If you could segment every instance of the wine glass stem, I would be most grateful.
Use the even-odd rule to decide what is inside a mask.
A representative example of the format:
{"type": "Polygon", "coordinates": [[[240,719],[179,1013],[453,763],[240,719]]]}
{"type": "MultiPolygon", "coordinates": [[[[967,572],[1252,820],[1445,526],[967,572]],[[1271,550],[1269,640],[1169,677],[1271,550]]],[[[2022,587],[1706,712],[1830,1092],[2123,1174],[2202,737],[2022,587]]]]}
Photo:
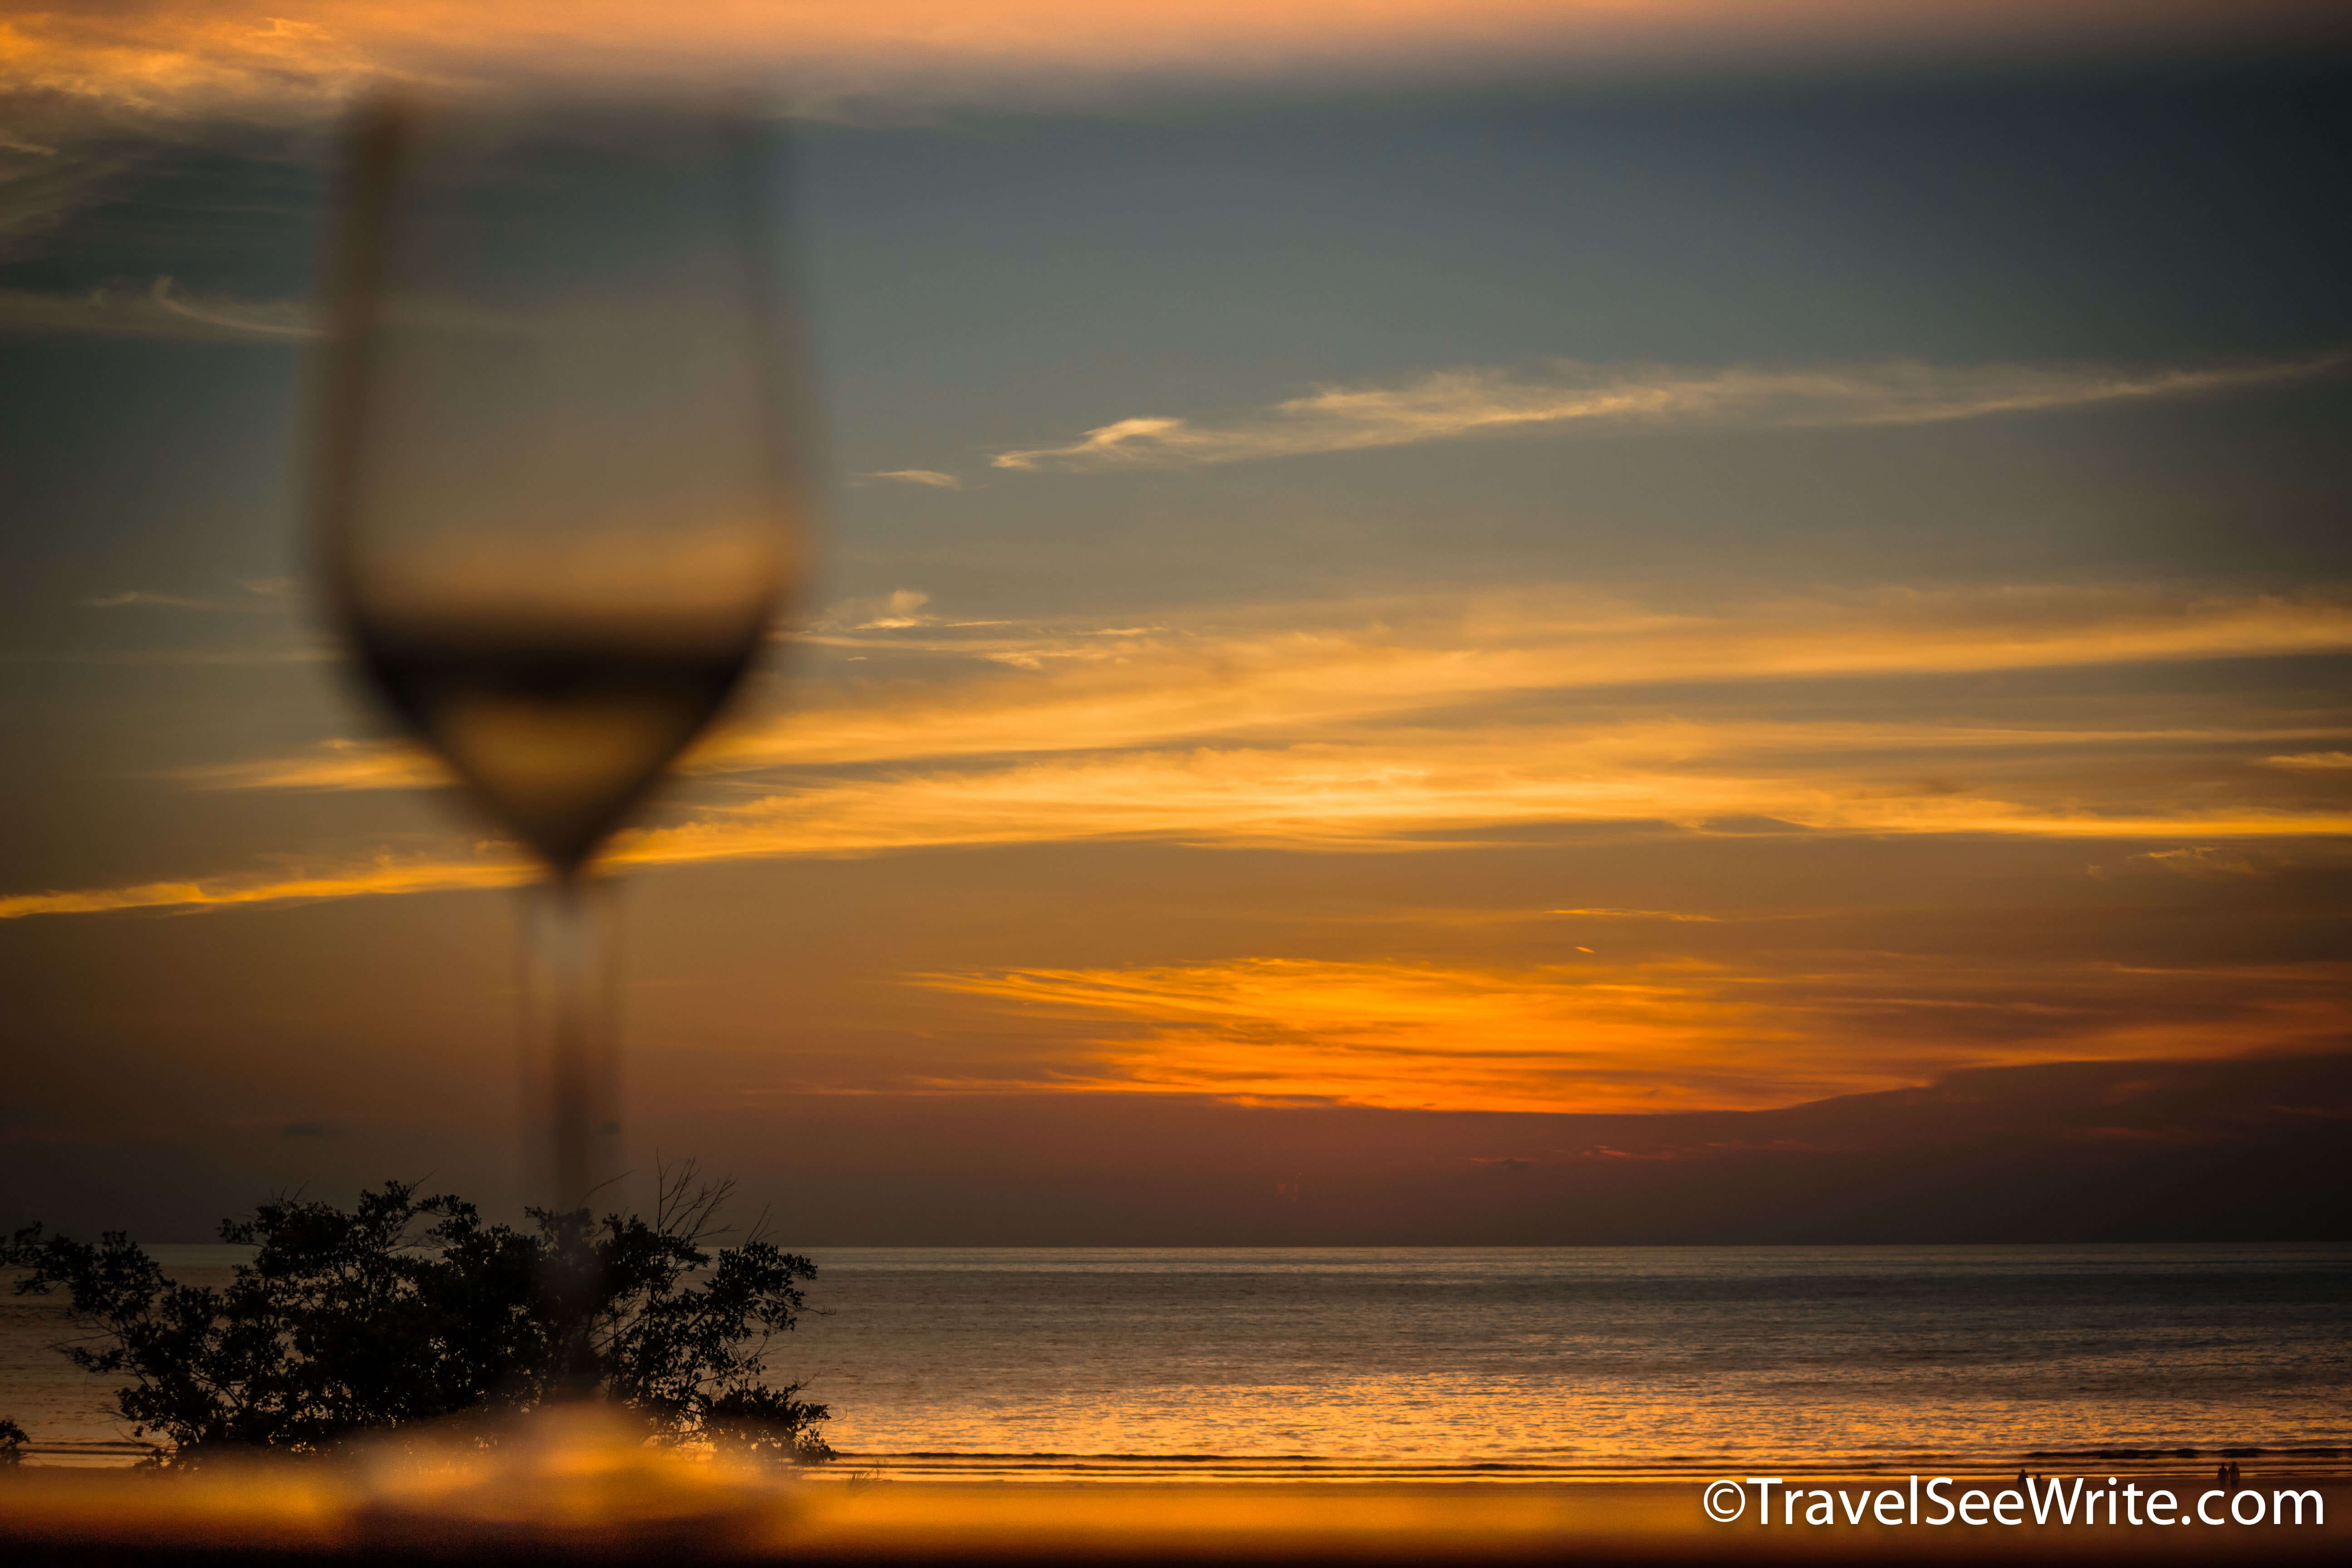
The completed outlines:
{"type": "Polygon", "coordinates": [[[525,1118],[540,1124],[530,1156],[530,1181],[538,1203],[562,1214],[619,1197],[607,1190],[621,1176],[618,1067],[611,980],[610,900],[605,889],[577,877],[562,877],[528,889],[530,977],[526,1013],[525,1118]]]}

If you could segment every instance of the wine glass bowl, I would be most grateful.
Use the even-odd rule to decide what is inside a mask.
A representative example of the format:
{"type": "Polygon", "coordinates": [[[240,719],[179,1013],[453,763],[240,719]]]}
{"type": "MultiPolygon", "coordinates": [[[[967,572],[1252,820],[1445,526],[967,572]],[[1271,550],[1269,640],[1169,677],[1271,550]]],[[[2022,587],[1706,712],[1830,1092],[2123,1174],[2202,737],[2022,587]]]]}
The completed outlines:
{"type": "Polygon", "coordinates": [[[753,130],[728,115],[638,105],[435,104],[393,99],[370,109],[355,131],[343,259],[333,311],[320,509],[326,585],[366,673],[400,718],[445,759],[492,816],[562,879],[574,876],[724,704],[761,646],[793,573],[792,467],[781,411],[777,314],[762,218],[770,196],[753,130]]]}
{"type": "Polygon", "coordinates": [[[354,119],[323,360],[314,502],[320,584],[368,681],[411,731],[440,755],[478,804],[549,872],[530,938],[526,1100],[545,1106],[530,1184],[551,1209],[574,1211],[620,1173],[617,1076],[595,893],[585,874],[597,853],[720,710],[755,658],[796,573],[796,480],[768,218],[778,193],[766,133],[746,117],[690,103],[382,98],[354,119]]]}

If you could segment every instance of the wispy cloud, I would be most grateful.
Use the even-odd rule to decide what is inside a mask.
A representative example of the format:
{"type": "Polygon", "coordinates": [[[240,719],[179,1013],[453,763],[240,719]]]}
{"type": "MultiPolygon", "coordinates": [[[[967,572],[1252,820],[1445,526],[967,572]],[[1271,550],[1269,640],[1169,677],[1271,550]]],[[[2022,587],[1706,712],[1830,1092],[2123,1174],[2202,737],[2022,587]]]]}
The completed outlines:
{"type": "MultiPolygon", "coordinates": [[[[934,622],[895,647],[1026,668],[1034,674],[857,689],[852,701],[824,700],[719,739],[694,763],[714,771],[1127,747],[1268,734],[1304,741],[1349,726],[1532,691],[1579,692],[1659,684],[1895,677],[2352,650],[2352,603],[2316,597],[2182,595],[2139,589],[2055,588],[1966,592],[1889,591],[1671,612],[1552,592],[1487,595],[1438,595],[1334,606],[1279,605],[1202,624],[1006,637],[989,626],[959,637],[934,622]]],[[[924,613],[866,601],[869,626],[924,613]]]]}
{"type": "Polygon", "coordinates": [[[328,662],[341,657],[339,651],[320,642],[308,646],[131,648],[27,652],[14,650],[0,651],[0,665],[80,665],[103,667],[250,666],[328,662]]]}
{"type": "MultiPolygon", "coordinates": [[[[2186,597],[2143,590],[2081,588],[1865,595],[1670,614],[1534,595],[1386,601],[1303,628],[1298,608],[1106,637],[1090,626],[1073,642],[1122,649],[1118,659],[1004,669],[995,629],[971,628],[969,644],[914,590],[838,607],[844,637],[968,651],[940,678],[845,681],[806,707],[713,739],[692,766],[735,781],[682,820],[622,836],[614,859],[646,866],[758,858],[861,856],[940,847],[1136,839],[1303,851],[1428,852],[1567,828],[1645,834],[1979,835],[2152,848],[2344,837],[2352,827],[2332,766],[2255,766],[2267,757],[2325,758],[2352,732],[2352,715],[2149,693],[2080,702],[2011,690],[1992,720],[1870,683],[1975,673],[2352,649],[2352,607],[2321,597],[2186,597]],[[1763,678],[1820,683],[1807,705],[1758,710],[1741,687],[1763,678]]],[[[367,859],[349,872],[223,879],[194,889],[28,894],[5,907],[17,913],[317,897],[491,882],[508,873],[367,859]]],[[[202,787],[354,790],[443,783],[442,770],[411,748],[345,741],[284,756],[182,771],[202,787]]],[[[1571,911],[1583,919],[1667,919],[1666,911],[1598,906],[1571,911]]]]}
{"type": "Polygon", "coordinates": [[[884,595],[855,598],[837,603],[782,635],[784,639],[831,643],[847,641],[862,647],[856,634],[891,633],[939,626],[941,618],[928,612],[931,595],[923,590],[899,588],[884,595]]]}
{"type": "Polygon", "coordinates": [[[39,892],[0,897],[0,920],[42,915],[114,912],[145,910],[194,910],[327,899],[520,886],[540,876],[537,868],[519,857],[507,860],[396,860],[385,858],[320,873],[152,882],[111,889],[39,892]]]}
{"type": "Polygon", "coordinates": [[[1691,922],[1717,923],[1723,918],[1717,915],[1681,911],[1601,908],[1550,909],[1546,915],[1614,920],[1661,921],[1671,922],[1691,922]]]}
{"type": "MultiPolygon", "coordinates": [[[[2237,804],[2167,813],[1883,786],[1860,792],[1829,778],[1625,767],[1595,778],[1591,753],[1541,756],[1497,743],[1483,756],[1302,751],[1159,753],[834,781],[777,793],[741,806],[709,809],[684,824],[623,834],[609,858],[617,866],[659,867],[754,858],[854,857],[944,847],[1153,839],[1205,847],[1428,853],[1507,840],[1511,832],[1566,826],[1651,827],[1656,831],[1811,834],[1968,835],[2102,841],[2269,839],[2352,836],[2352,809],[2280,809],[2237,804]]],[[[151,908],[194,908],[512,885],[531,876],[523,863],[378,860],[294,877],[241,877],[0,897],[0,918],[151,908]]],[[[322,769],[308,787],[350,787],[322,769]]]]}
{"type": "MultiPolygon", "coordinates": [[[[1215,619],[1147,626],[1016,627],[934,616],[929,594],[908,589],[838,605],[811,626],[812,641],[943,657],[973,671],[957,678],[803,691],[790,710],[714,735],[687,764],[702,773],[929,762],[963,757],[1126,750],[1272,736],[1278,744],[1360,736],[1362,729],[1525,694],[1798,679],[1845,680],[2317,653],[2352,649],[2352,604],[2322,597],[2197,595],[2089,587],[1962,592],[1887,591],[1669,613],[1539,591],[1507,595],[1434,595],[1335,606],[1277,605],[1215,619]]],[[[331,760],[311,752],[240,765],[247,786],[318,787],[321,761],[331,760],[347,787],[362,787],[370,766],[387,788],[415,782],[414,763],[340,745],[331,760]]],[[[1886,743],[1914,745],[1984,732],[1927,722],[1886,743]]],[[[2058,743],[2055,731],[2021,726],[2011,732],[2022,742],[2058,743]]],[[[2118,737],[2112,723],[2085,737],[2118,737]]]]}
{"type": "MultiPolygon", "coordinates": [[[[1265,847],[1310,852],[1439,852],[1565,826],[1684,834],[1962,835],[2125,843],[2274,840],[2352,836],[2352,808],[2239,799],[2172,805],[2164,778],[2086,795],[2081,767],[2001,769],[1993,761],[2002,748],[2077,750],[2102,738],[2091,732],[1934,733],[1934,726],[1649,723],[1554,731],[1479,731],[1448,737],[1420,732],[1339,744],[1138,752],[822,778],[618,837],[610,858],[619,866],[656,867],[765,858],[845,858],[948,847],[1149,839],[1213,847],[1265,847]],[[1974,789],[1894,779],[1850,756],[1857,746],[1897,752],[1927,743],[1974,750],[1973,765],[1997,781],[1974,789]]],[[[520,875],[511,863],[371,858],[349,868],[0,899],[0,917],[181,905],[195,907],[509,884],[520,875]]],[[[369,788],[408,768],[410,780],[434,776],[420,758],[391,752],[313,759],[268,778],[271,787],[369,788]]],[[[1663,917],[1663,911],[1592,911],[1588,918],[1663,917]]],[[[213,769],[206,784],[256,784],[213,769]]]]}
{"type": "Polygon", "coordinates": [[[206,596],[132,589],[86,597],[78,602],[84,607],[103,609],[142,607],[257,613],[282,611],[290,592],[290,581],[280,578],[249,580],[239,584],[244,595],[236,597],[206,596]]]}
{"type": "Polygon", "coordinates": [[[248,301],[183,294],[169,277],[159,277],[145,289],[97,289],[78,296],[18,289],[0,289],[0,331],[50,332],[209,342],[294,342],[316,336],[307,305],[290,301],[248,301]]]}
{"type": "Polygon", "coordinates": [[[1429,851],[1508,841],[1515,833],[1561,826],[1642,826],[1685,832],[1980,835],[2092,841],[2291,837],[2352,834],[2352,807],[2240,801],[2168,809],[2121,792],[2087,802],[2070,777],[1954,790],[1937,782],[1864,781],[1850,764],[1771,755],[1767,736],[1751,732],[1746,754],[1725,734],[1696,726],[1640,736],[1614,731],[1569,738],[1483,736],[1452,742],[1425,736],[1360,744],[1134,752],[831,781],[780,791],[750,804],[713,810],[689,823],[628,835],[615,847],[621,862],[656,864],[752,857],[854,855],[951,845],[1155,839],[1202,846],[1339,851],[1429,851]]]}
{"type": "Polygon", "coordinates": [[[440,79],[510,73],[724,71],[782,82],[805,100],[879,94],[904,103],[1020,93],[1032,103],[1055,82],[1134,83],[1159,72],[1243,81],[1357,66],[1382,70],[1736,63],[1777,57],[1825,57],[2126,40],[2143,48],[2326,30],[2325,10],[2304,0],[2186,0],[2150,16],[2143,0],[1927,0],[1895,8],[1864,0],[1647,0],[1641,5],[1562,5],[1556,0],[1298,0],[1276,7],[1228,0],[1147,0],[1114,6],[1017,0],[976,6],[951,0],[870,0],[856,7],[723,4],[680,9],[623,0],[520,0],[491,8],[441,0],[279,0],[286,16],[262,17],[235,0],[130,0],[113,5],[25,10],[11,21],[3,83],[45,96],[89,101],[114,113],[287,113],[335,101],[360,81],[389,76],[440,79]]]}
{"type": "Polygon", "coordinates": [[[2210,879],[2259,877],[2274,868],[2254,855],[2207,846],[2142,852],[2128,858],[2124,866],[2130,869],[2145,869],[2166,875],[2210,879]]]}
{"type": "Polygon", "coordinates": [[[382,66],[379,52],[362,42],[369,5],[289,4],[286,9],[310,13],[310,18],[262,17],[226,0],[195,0],[189,5],[131,2],[125,5],[20,12],[5,25],[8,43],[0,86],[58,107],[79,106],[119,125],[124,119],[233,114],[276,117],[328,110],[382,66]]]}
{"type": "Polygon", "coordinates": [[[893,480],[922,487],[948,490],[960,490],[964,488],[961,480],[954,475],[936,470],[908,468],[905,469],[870,472],[862,477],[893,480]]]}
{"type": "Polygon", "coordinates": [[[1557,359],[1537,376],[1500,368],[1448,369],[1396,385],[1328,386],[1216,425],[1163,416],[1126,418],[1094,429],[1072,444],[1002,452],[991,459],[997,468],[1078,470],[1220,463],[1391,447],[1508,433],[1916,425],[2255,387],[2321,375],[2352,363],[2352,354],[2335,353],[2251,365],[2148,368],[2004,364],[1947,367],[1906,361],[1781,369],[1597,365],[1557,359]]]}
{"type": "Polygon", "coordinates": [[[127,590],[112,594],[88,597],[79,601],[84,607],[107,608],[142,606],[209,610],[222,607],[219,601],[140,590],[127,590]]]}
{"type": "Polygon", "coordinates": [[[399,742],[370,742],[335,738],[302,753],[247,762],[202,765],[173,770],[166,776],[204,788],[330,791],[437,788],[453,784],[456,780],[440,760],[418,745],[399,742]]]}

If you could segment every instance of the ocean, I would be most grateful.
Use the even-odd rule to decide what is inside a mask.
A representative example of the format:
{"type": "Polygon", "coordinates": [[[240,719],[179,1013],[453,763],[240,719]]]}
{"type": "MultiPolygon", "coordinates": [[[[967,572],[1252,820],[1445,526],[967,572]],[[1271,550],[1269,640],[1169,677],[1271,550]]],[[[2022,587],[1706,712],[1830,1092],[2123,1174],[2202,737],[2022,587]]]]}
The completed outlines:
{"type": "MultiPolygon", "coordinates": [[[[2352,1246],[2192,1246],[1287,1249],[821,1249],[803,1323],[772,1346],[772,1370],[834,1409],[827,1431],[847,1475],[937,1479],[1480,1479],[1935,1469],[2063,1471],[2139,1463],[2218,1463],[2221,1449],[2260,1450],[2266,1468],[2352,1458],[2352,1246]]],[[[16,1298],[0,1317],[0,1407],[45,1444],[125,1436],[103,1413],[104,1389],[54,1355],[55,1308],[16,1298]]],[[[233,1248],[154,1247],[187,1283],[225,1279],[233,1248]]]]}

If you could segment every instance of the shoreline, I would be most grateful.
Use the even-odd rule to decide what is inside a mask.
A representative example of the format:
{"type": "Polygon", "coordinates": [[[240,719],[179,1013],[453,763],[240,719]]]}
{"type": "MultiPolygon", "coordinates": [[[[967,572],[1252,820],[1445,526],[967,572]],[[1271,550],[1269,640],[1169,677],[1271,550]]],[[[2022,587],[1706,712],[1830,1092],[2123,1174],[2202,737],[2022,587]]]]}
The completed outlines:
{"type": "MultiPolygon", "coordinates": [[[[2336,1447],[2246,1448],[2222,1449],[2105,1449],[2017,1454],[1839,1456],[1783,1459],[1747,1455],[1678,1457],[1624,1461],[1444,1460],[1370,1461],[1302,1455],[1263,1456],[925,1452],[893,1454],[840,1451],[832,1462],[793,1471],[795,1482],[824,1486],[1318,1487],[1571,1487],[1622,1485],[1701,1486],[1721,1478],[1768,1474],[1794,1481],[1864,1483],[1940,1476],[1971,1483],[2012,1484],[2021,1473],[2041,1479],[2111,1476],[2195,1486],[2212,1484],[2220,1462],[2242,1461],[2242,1486],[2265,1481],[2352,1482],[2352,1449],[2336,1447]]],[[[162,1450],[151,1444],[120,1441],[30,1443],[21,1451],[26,1470],[128,1470],[162,1450]]],[[[238,1456],[230,1463],[272,1462],[238,1456]]]]}
{"type": "MultiPolygon", "coordinates": [[[[1969,1456],[1830,1457],[1789,1460],[1735,1456],[1615,1463],[1538,1463],[1509,1461],[1364,1462],[1294,1458],[1265,1459],[1215,1456],[876,1455],[843,1452],[833,1463],[808,1471],[805,1479],[823,1482],[857,1475],[870,1479],[913,1483],[1336,1485],[1360,1486],[1391,1484],[1534,1486],[1628,1483],[1700,1484],[1726,1476],[1765,1473],[1809,1480],[1867,1481],[1937,1475],[2011,1482],[2021,1472],[2037,1478],[2099,1474],[2196,1483],[2213,1480],[2220,1460],[2197,1455],[2027,1457],[1969,1456]]],[[[2252,1461],[2251,1475],[2321,1480],[2352,1477],[2352,1451],[2330,1449],[2306,1455],[2234,1453],[2232,1458],[2252,1461]]]]}

